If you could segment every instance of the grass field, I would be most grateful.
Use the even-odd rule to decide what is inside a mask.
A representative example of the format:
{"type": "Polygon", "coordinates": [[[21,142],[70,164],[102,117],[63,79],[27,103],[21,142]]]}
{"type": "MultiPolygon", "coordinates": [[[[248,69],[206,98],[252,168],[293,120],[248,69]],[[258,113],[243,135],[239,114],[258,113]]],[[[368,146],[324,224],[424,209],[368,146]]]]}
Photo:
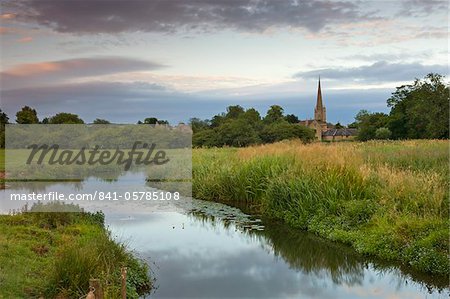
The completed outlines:
{"type": "Polygon", "coordinates": [[[64,213],[52,212],[50,213],[25,213],[17,215],[0,215],[0,285],[0,298],[79,298],[89,292],[88,283],[90,278],[97,278],[101,280],[105,293],[106,298],[120,298],[120,269],[123,265],[128,267],[127,292],[127,298],[137,298],[151,289],[151,283],[146,265],[137,259],[127,250],[125,246],[114,241],[104,227],[102,213],[64,213]]]}
{"type": "Polygon", "coordinates": [[[282,220],[297,228],[311,231],[325,238],[350,244],[360,253],[402,262],[417,270],[438,275],[450,274],[449,251],[449,141],[426,140],[420,141],[397,141],[354,143],[311,144],[307,145],[294,141],[245,148],[197,149],[193,151],[193,194],[197,198],[250,205],[264,215],[282,220]]]}

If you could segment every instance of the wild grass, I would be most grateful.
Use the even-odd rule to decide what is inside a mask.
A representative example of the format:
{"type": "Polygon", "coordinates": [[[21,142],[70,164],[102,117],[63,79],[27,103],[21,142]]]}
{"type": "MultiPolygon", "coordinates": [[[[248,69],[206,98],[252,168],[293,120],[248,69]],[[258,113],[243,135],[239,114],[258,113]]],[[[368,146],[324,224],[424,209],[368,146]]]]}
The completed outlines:
{"type": "Polygon", "coordinates": [[[397,141],[360,143],[308,144],[292,141],[238,149],[195,149],[193,155],[193,194],[198,199],[225,201],[250,204],[267,216],[283,220],[292,226],[311,231],[326,238],[350,244],[360,253],[377,256],[385,259],[400,261],[418,270],[439,275],[448,275],[450,271],[448,240],[449,236],[449,142],[440,140],[417,141],[397,141]]]}
{"type": "Polygon", "coordinates": [[[0,275],[0,298],[78,298],[86,294],[89,290],[89,278],[99,278],[104,288],[106,298],[120,298],[120,269],[123,265],[128,267],[127,288],[127,298],[137,298],[151,290],[151,281],[148,275],[147,266],[131,254],[124,245],[113,240],[109,233],[104,227],[102,214],[80,213],[41,212],[37,213],[24,213],[16,215],[0,215],[0,222],[0,275]]]}

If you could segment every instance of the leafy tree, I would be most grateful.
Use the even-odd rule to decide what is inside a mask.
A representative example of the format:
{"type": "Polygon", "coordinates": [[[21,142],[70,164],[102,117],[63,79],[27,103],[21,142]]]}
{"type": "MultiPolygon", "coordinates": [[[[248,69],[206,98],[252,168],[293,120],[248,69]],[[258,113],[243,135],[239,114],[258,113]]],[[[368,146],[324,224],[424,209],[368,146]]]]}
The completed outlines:
{"type": "Polygon", "coordinates": [[[162,125],[169,125],[169,122],[166,120],[159,120],[158,119],[157,124],[162,125]]]}
{"type": "Polygon", "coordinates": [[[339,123],[341,122],[339,122],[335,124],[335,129],[341,129],[345,127],[341,124],[339,123]]]}
{"type": "Polygon", "coordinates": [[[386,127],[389,120],[389,116],[384,113],[376,112],[378,113],[371,113],[366,110],[362,110],[355,116],[355,121],[358,131],[358,140],[365,141],[376,138],[376,130],[382,127],[386,127]]]}
{"type": "Polygon", "coordinates": [[[217,129],[207,129],[199,131],[198,131],[192,135],[192,143],[194,147],[210,147],[219,146],[221,145],[219,140],[218,139],[217,129]]]}
{"type": "Polygon", "coordinates": [[[261,117],[259,112],[255,109],[253,108],[249,108],[251,109],[247,109],[245,112],[241,117],[242,117],[252,123],[258,123],[261,121],[261,117]]]}
{"type": "Polygon", "coordinates": [[[256,132],[260,132],[263,126],[263,123],[260,114],[256,109],[252,108],[245,110],[245,113],[240,116],[240,119],[242,119],[250,125],[256,132]]]}
{"type": "Polygon", "coordinates": [[[295,124],[299,123],[299,120],[297,116],[293,114],[289,114],[285,116],[285,120],[290,123],[295,124]]]}
{"type": "Polygon", "coordinates": [[[93,122],[93,124],[110,124],[110,122],[108,120],[96,118],[93,122]]]}
{"type": "Polygon", "coordinates": [[[265,123],[269,123],[267,124],[273,123],[279,121],[283,119],[283,115],[284,111],[282,107],[278,105],[272,105],[268,111],[264,119],[265,123]]]}
{"type": "Polygon", "coordinates": [[[157,124],[158,119],[154,117],[148,117],[150,118],[145,118],[144,120],[144,124],[157,124]]]}
{"type": "Polygon", "coordinates": [[[243,114],[244,114],[245,111],[244,108],[239,105],[234,105],[236,106],[228,106],[227,108],[227,112],[225,116],[226,119],[236,119],[243,114]]]}
{"type": "Polygon", "coordinates": [[[49,123],[52,124],[84,124],[84,122],[78,115],[70,113],[59,113],[49,119],[49,123]]]}
{"type": "Polygon", "coordinates": [[[233,106],[228,106],[226,109],[227,112],[225,113],[218,114],[214,116],[213,117],[210,122],[210,127],[213,128],[218,127],[226,121],[230,119],[236,119],[243,115],[245,111],[243,107],[239,105],[231,105],[233,106]]]}
{"type": "Polygon", "coordinates": [[[438,74],[430,73],[421,80],[417,79],[410,85],[399,86],[387,101],[389,107],[391,107],[390,115],[389,128],[392,132],[392,137],[397,139],[412,138],[449,138],[449,107],[450,101],[449,90],[449,86],[444,83],[444,77],[438,74]]]}
{"type": "Polygon", "coordinates": [[[271,143],[287,139],[295,139],[300,138],[302,141],[307,142],[314,140],[315,136],[314,130],[297,124],[291,124],[283,120],[278,122],[272,123],[268,125],[262,130],[261,134],[261,138],[264,143],[271,143]]]}
{"type": "Polygon", "coordinates": [[[49,118],[48,117],[44,117],[46,118],[42,119],[41,124],[49,124],[49,118]]]}
{"type": "Polygon", "coordinates": [[[210,127],[214,128],[217,127],[218,127],[226,120],[225,115],[226,114],[222,114],[224,113],[216,115],[211,119],[211,123],[210,127]]]}
{"type": "Polygon", "coordinates": [[[258,134],[254,127],[248,122],[245,119],[241,118],[240,119],[227,121],[223,124],[217,129],[218,139],[220,145],[225,145],[239,147],[247,146],[253,144],[259,143],[260,141],[258,134]]]}
{"type": "Polygon", "coordinates": [[[5,146],[5,125],[9,123],[9,118],[6,113],[4,113],[0,108],[0,148],[4,148],[5,146]]]}
{"type": "Polygon", "coordinates": [[[9,124],[9,118],[6,113],[4,113],[0,108],[0,125],[3,126],[6,124],[9,124]]]}
{"type": "Polygon", "coordinates": [[[36,110],[28,106],[24,106],[21,110],[16,113],[16,122],[19,124],[35,124],[39,123],[39,119],[38,119],[36,110]]]}
{"type": "Polygon", "coordinates": [[[189,122],[190,125],[192,129],[193,133],[196,133],[209,128],[210,124],[211,123],[207,120],[202,120],[198,118],[191,118],[189,122]]]}
{"type": "Polygon", "coordinates": [[[390,138],[392,134],[390,130],[389,129],[385,127],[381,127],[381,128],[376,129],[375,134],[375,138],[378,139],[388,139],[390,138]]]}
{"type": "MultiPolygon", "coordinates": [[[[194,132],[192,140],[193,146],[199,147],[204,146],[208,147],[217,146],[226,146],[241,147],[264,142],[273,142],[285,139],[300,138],[305,141],[309,141],[314,139],[314,131],[305,127],[294,124],[288,122],[283,116],[283,108],[277,105],[271,106],[264,120],[256,109],[252,108],[245,110],[240,106],[227,106],[227,112],[215,115],[210,121],[194,118],[189,121],[194,132]]],[[[294,120],[297,118],[293,115],[289,119],[294,120]]]]}

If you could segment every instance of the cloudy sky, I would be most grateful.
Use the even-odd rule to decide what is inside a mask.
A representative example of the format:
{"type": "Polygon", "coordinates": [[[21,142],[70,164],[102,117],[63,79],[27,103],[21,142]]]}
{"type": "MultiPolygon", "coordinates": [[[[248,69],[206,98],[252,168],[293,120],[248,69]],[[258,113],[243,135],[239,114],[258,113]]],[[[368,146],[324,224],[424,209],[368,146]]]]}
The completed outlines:
{"type": "Polygon", "coordinates": [[[282,105],[287,113],[294,113],[303,119],[312,117],[318,76],[321,76],[324,100],[330,122],[350,123],[359,109],[387,111],[386,100],[396,87],[431,72],[448,74],[448,2],[444,0],[365,1],[327,0],[308,1],[296,0],[186,0],[108,1],[2,0],[0,16],[1,58],[1,107],[14,121],[16,113],[24,104],[37,108],[40,119],[62,111],[78,113],[87,123],[98,117],[116,122],[131,123],[152,115],[176,123],[193,117],[208,118],[232,104],[258,108],[263,114],[272,103],[282,105]]]}

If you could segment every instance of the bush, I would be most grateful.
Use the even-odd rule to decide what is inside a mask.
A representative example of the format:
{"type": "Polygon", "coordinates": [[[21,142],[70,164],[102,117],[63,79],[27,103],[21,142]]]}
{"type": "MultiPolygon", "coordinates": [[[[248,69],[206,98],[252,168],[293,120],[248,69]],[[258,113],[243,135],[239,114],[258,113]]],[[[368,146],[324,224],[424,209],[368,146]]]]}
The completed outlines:
{"type": "Polygon", "coordinates": [[[385,127],[380,127],[382,128],[378,128],[375,132],[375,138],[378,139],[388,139],[390,138],[392,134],[390,130],[389,129],[385,127]]]}

